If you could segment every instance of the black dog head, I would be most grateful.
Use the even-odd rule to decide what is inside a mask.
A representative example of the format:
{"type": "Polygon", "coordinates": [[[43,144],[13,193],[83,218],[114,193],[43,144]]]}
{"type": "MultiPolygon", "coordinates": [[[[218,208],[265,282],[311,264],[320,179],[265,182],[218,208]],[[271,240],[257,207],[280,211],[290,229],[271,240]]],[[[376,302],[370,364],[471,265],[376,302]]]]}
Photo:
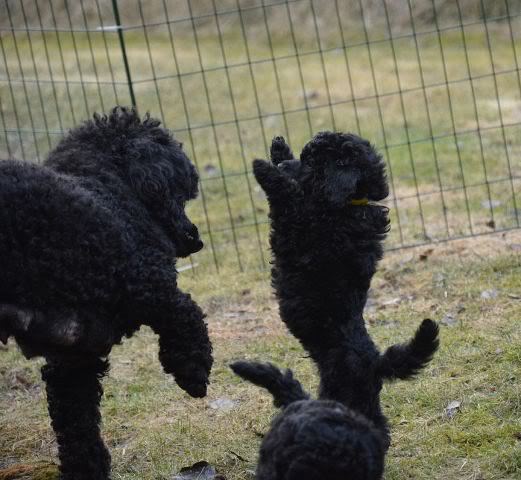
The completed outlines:
{"type": "Polygon", "coordinates": [[[314,137],[304,148],[301,154],[301,161],[304,169],[312,179],[314,190],[319,189],[327,200],[335,207],[344,207],[348,201],[380,201],[387,197],[389,192],[383,159],[376,151],[369,142],[353,134],[322,132],[314,137]]]}
{"type": "Polygon", "coordinates": [[[165,130],[158,128],[160,122],[146,118],[142,124],[149,127],[148,135],[135,139],[132,145],[132,155],[128,164],[127,177],[130,184],[152,215],[164,228],[175,243],[177,256],[184,257],[200,250],[203,246],[196,226],[190,221],[185,212],[185,206],[188,201],[197,197],[198,191],[198,176],[194,166],[182,150],[182,145],[170,137],[165,130]]]}
{"type": "Polygon", "coordinates": [[[273,420],[270,429],[264,437],[260,448],[258,465],[255,479],[262,480],[341,480],[351,479],[378,480],[382,478],[386,447],[386,436],[364,417],[334,401],[318,400],[303,400],[291,404],[273,420]]]}
{"type": "Polygon", "coordinates": [[[256,362],[241,361],[231,364],[232,370],[242,378],[268,390],[272,394],[275,406],[284,408],[273,421],[270,429],[262,441],[256,475],[257,480],[321,480],[326,478],[330,480],[348,478],[374,480],[380,479],[383,471],[385,450],[388,442],[386,432],[380,429],[370,420],[339,402],[328,400],[312,400],[290,370],[281,371],[275,365],[256,362]]]}
{"type": "Polygon", "coordinates": [[[305,196],[312,196],[314,202],[326,204],[327,208],[342,209],[350,204],[362,205],[370,201],[381,201],[389,194],[384,161],[369,142],[353,134],[320,132],[302,150],[300,161],[295,159],[289,147],[282,137],[277,137],[272,141],[271,154],[272,162],[287,179],[280,179],[281,175],[270,169],[268,162],[254,161],[254,171],[256,178],[267,194],[269,199],[283,197],[285,191],[290,193],[300,189],[305,196]],[[286,187],[281,189],[281,183],[286,187]]]}
{"type": "Polygon", "coordinates": [[[55,150],[55,154],[46,163],[65,173],[79,173],[85,175],[101,176],[104,172],[112,175],[116,173],[135,193],[145,206],[156,222],[160,225],[176,245],[176,256],[183,257],[200,250],[203,246],[196,227],[188,218],[185,212],[185,203],[198,195],[198,176],[194,166],[182,150],[182,145],[173,138],[170,132],[160,126],[160,120],[152,119],[148,114],[141,120],[136,110],[123,107],[116,107],[107,115],[94,115],[93,119],[74,129],[70,133],[55,150]],[[75,146],[74,155],[69,154],[71,142],[75,146]],[[68,154],[64,157],[60,155],[62,151],[68,154]]]}

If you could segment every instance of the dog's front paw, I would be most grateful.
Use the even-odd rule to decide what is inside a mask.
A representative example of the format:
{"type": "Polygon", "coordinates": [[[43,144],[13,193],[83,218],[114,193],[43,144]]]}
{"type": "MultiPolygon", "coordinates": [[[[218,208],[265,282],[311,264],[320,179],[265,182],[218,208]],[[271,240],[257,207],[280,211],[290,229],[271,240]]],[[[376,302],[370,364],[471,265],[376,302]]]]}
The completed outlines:
{"type": "Polygon", "coordinates": [[[165,373],[172,374],[177,384],[192,397],[198,398],[205,397],[213,360],[211,353],[211,349],[205,349],[197,354],[193,352],[186,354],[174,348],[166,348],[161,344],[159,355],[160,362],[165,373]]]}
{"type": "Polygon", "coordinates": [[[257,159],[253,161],[253,171],[255,178],[266,194],[270,202],[285,202],[291,200],[299,191],[299,187],[297,181],[290,176],[286,174],[276,166],[264,160],[257,159]]]}
{"type": "Polygon", "coordinates": [[[289,160],[294,159],[293,153],[283,137],[279,136],[273,139],[270,149],[270,157],[273,164],[277,165],[285,160],[289,160]]]}
{"type": "Polygon", "coordinates": [[[252,164],[253,168],[253,172],[256,180],[269,198],[272,194],[275,186],[277,182],[277,178],[280,174],[276,166],[264,160],[259,159],[255,159],[252,164]]]}
{"type": "Polygon", "coordinates": [[[269,179],[273,174],[277,172],[276,167],[272,164],[264,160],[259,159],[255,159],[252,163],[254,176],[261,186],[264,188],[263,183],[269,179]]]}
{"type": "Polygon", "coordinates": [[[178,371],[174,373],[174,378],[179,387],[191,396],[195,398],[201,398],[206,396],[207,392],[207,388],[209,381],[209,372],[206,368],[196,364],[188,364],[178,371]]]}

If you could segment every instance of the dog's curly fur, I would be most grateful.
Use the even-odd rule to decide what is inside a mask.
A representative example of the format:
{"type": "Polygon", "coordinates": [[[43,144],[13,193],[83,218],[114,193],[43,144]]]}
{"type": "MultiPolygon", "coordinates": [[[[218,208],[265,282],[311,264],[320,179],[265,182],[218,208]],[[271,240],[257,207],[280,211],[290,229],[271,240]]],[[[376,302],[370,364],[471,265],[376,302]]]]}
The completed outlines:
{"type": "Polygon", "coordinates": [[[344,480],[349,472],[349,478],[359,480],[380,480],[383,470],[386,439],[382,432],[373,425],[371,421],[347,408],[339,402],[331,400],[312,400],[289,370],[282,372],[274,365],[254,362],[239,361],[230,365],[232,370],[241,377],[268,390],[273,395],[275,407],[282,407],[282,411],[273,420],[270,429],[263,439],[260,449],[258,467],[256,473],[256,480],[344,480]]]}
{"type": "Polygon", "coordinates": [[[272,281],[278,297],[281,317],[291,332],[302,344],[318,367],[320,376],[320,399],[335,400],[371,421],[385,435],[387,447],[390,442],[387,423],[380,406],[380,392],[385,379],[410,378],[429,362],[438,346],[438,326],[430,320],[424,320],[412,340],[405,344],[392,346],[384,354],[380,353],[366,330],[363,313],[371,280],[383,252],[382,242],[388,230],[387,208],[374,203],[389,195],[384,162],[370,143],[352,134],[323,132],[317,134],[304,148],[298,161],[282,137],[274,138],[271,149],[271,163],[261,160],[253,161],[255,177],[267,195],[270,207],[271,231],[271,245],[274,258],[272,281]]]}
{"type": "Polygon", "coordinates": [[[147,115],[142,120],[134,109],[116,107],[108,116],[97,116],[71,131],[48,156],[43,166],[26,164],[12,160],[0,162],[0,327],[0,341],[12,335],[27,357],[44,356],[48,363],[42,373],[47,385],[49,410],[59,443],[62,479],[108,479],[110,459],[99,434],[99,414],[100,380],[109,366],[101,361],[123,337],[132,335],[142,324],[149,325],[159,336],[159,357],[165,372],[172,374],[180,387],[195,397],[205,396],[212,361],[211,348],[202,310],[189,296],[177,288],[176,257],[184,257],[201,249],[203,245],[196,228],[184,213],[185,203],[198,195],[198,174],[179,144],[158,122],[147,115]],[[68,419],[75,419],[73,430],[68,419]]]}

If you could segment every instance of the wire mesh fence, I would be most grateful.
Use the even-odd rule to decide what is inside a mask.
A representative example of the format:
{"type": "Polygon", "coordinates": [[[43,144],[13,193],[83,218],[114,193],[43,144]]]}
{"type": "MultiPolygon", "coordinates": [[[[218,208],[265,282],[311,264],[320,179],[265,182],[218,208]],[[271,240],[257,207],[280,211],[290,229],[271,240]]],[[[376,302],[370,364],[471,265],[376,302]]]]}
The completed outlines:
{"type": "Polygon", "coordinates": [[[521,2],[512,0],[319,0],[82,0],[0,0],[0,156],[40,162],[69,127],[116,104],[133,105],[161,119],[185,145],[201,174],[201,196],[190,208],[190,215],[200,226],[207,248],[196,256],[200,269],[257,268],[267,264],[267,208],[265,198],[250,174],[251,159],[266,157],[271,137],[283,134],[296,152],[317,131],[331,129],[355,132],[371,140],[383,152],[388,164],[392,229],[387,244],[390,250],[520,227],[521,145],[521,82],[520,63],[521,2]]]}

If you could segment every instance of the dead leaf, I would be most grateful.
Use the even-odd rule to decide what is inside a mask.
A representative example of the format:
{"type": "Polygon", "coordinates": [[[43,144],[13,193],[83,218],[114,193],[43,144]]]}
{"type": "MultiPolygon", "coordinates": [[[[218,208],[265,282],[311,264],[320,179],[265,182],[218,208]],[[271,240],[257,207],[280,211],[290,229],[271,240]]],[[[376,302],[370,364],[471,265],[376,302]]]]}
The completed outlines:
{"type": "Polygon", "coordinates": [[[447,313],[440,322],[442,324],[446,326],[451,326],[449,327],[455,326],[458,322],[456,318],[456,315],[451,313],[447,313]]]}
{"type": "Polygon", "coordinates": [[[236,457],[239,460],[243,462],[247,462],[249,461],[237,453],[235,452],[230,450],[229,453],[236,457]]]}
{"type": "Polygon", "coordinates": [[[15,368],[8,372],[7,378],[9,387],[14,390],[28,390],[34,387],[36,385],[26,377],[26,373],[23,369],[19,368],[15,368]]]}
{"type": "Polygon", "coordinates": [[[225,397],[221,397],[214,400],[209,403],[209,407],[215,410],[228,411],[232,410],[239,403],[235,400],[233,400],[225,397]]]}
{"type": "Polygon", "coordinates": [[[179,473],[172,477],[172,480],[225,480],[225,477],[217,473],[215,468],[205,461],[201,461],[196,463],[189,467],[185,467],[181,469],[179,473]]]}
{"type": "Polygon", "coordinates": [[[452,419],[460,409],[461,405],[461,401],[454,400],[449,403],[445,410],[447,417],[452,419]]]}
{"type": "Polygon", "coordinates": [[[492,299],[497,298],[497,297],[499,293],[497,289],[491,289],[489,290],[485,290],[481,292],[481,298],[486,299],[492,299]]]}
{"type": "Polygon", "coordinates": [[[401,303],[402,302],[402,298],[400,297],[396,297],[382,302],[380,307],[384,307],[397,305],[401,303]]]}
{"type": "Polygon", "coordinates": [[[422,253],[419,256],[420,261],[426,261],[431,254],[433,253],[434,249],[431,248],[426,250],[422,253]]]}

